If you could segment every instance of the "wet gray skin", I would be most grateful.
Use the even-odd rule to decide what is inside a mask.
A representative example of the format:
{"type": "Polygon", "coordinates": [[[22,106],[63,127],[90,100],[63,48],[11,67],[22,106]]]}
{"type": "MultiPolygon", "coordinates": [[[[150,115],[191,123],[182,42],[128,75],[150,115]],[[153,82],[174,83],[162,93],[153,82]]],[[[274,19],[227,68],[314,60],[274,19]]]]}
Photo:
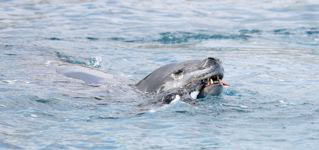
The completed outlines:
{"type": "Polygon", "coordinates": [[[93,69],[85,67],[72,65],[61,65],[56,68],[57,73],[62,74],[67,77],[84,81],[86,84],[93,85],[98,85],[107,84],[107,82],[111,82],[112,80],[114,83],[114,79],[112,75],[93,69]]]}
{"type": "Polygon", "coordinates": [[[203,60],[192,60],[179,63],[174,63],[166,65],[157,69],[147,76],[142,80],[136,84],[137,88],[143,92],[156,94],[160,98],[163,103],[169,103],[176,99],[180,99],[187,102],[191,102],[195,99],[199,98],[203,98],[209,95],[218,95],[222,93],[223,89],[223,85],[227,84],[222,81],[224,74],[224,70],[219,59],[210,57],[203,60]]]}

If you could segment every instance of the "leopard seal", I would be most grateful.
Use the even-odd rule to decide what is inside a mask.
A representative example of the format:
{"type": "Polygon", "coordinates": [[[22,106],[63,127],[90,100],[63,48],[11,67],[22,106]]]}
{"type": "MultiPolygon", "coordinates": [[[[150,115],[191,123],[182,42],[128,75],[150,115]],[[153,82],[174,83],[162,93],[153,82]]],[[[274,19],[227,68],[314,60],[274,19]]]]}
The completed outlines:
{"type": "Polygon", "coordinates": [[[224,73],[224,69],[220,60],[213,57],[209,57],[202,60],[190,60],[178,63],[174,63],[168,64],[157,69],[148,75],[143,79],[136,84],[136,87],[141,91],[151,94],[155,95],[159,98],[162,103],[167,104],[177,99],[187,102],[191,102],[195,99],[206,97],[208,95],[221,95],[224,86],[228,86],[230,85],[223,81],[224,73]]]}
{"type": "MultiPolygon", "coordinates": [[[[173,63],[165,65],[155,70],[133,86],[126,86],[132,89],[126,89],[129,90],[134,90],[147,95],[152,95],[156,101],[162,104],[168,104],[175,100],[181,100],[189,103],[193,103],[195,99],[203,98],[209,95],[221,95],[224,86],[230,86],[225,82],[223,81],[224,75],[224,69],[220,60],[213,57],[209,57],[202,60],[190,60],[178,63],[173,63]]],[[[81,80],[90,85],[96,86],[105,85],[117,85],[112,87],[117,87],[124,86],[122,81],[116,79],[113,75],[100,71],[94,69],[81,66],[59,65],[56,72],[70,78],[81,80]]]]}

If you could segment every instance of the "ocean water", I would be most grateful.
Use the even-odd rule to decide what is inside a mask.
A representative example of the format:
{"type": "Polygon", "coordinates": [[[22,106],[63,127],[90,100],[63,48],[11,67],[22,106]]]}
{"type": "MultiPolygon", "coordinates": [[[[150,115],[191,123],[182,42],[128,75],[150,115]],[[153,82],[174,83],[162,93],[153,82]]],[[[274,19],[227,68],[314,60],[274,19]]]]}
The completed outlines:
{"type": "Polygon", "coordinates": [[[135,150],[149,149],[160,150],[210,150],[214,149],[259,150],[313,150],[318,149],[319,142],[319,2],[315,0],[261,0],[257,1],[241,0],[207,1],[193,0],[128,0],[124,1],[108,0],[0,0],[0,149],[94,149],[135,150]],[[225,70],[225,80],[232,85],[225,90],[221,96],[212,96],[199,100],[195,106],[180,102],[162,107],[146,105],[150,98],[139,94],[136,90],[127,85],[135,83],[160,66],[170,63],[194,59],[203,59],[207,57],[217,57],[222,60],[225,70]],[[55,72],[59,64],[69,64],[69,66],[84,66],[113,75],[117,79],[99,87],[85,84],[79,80],[68,78],[55,72]]]}

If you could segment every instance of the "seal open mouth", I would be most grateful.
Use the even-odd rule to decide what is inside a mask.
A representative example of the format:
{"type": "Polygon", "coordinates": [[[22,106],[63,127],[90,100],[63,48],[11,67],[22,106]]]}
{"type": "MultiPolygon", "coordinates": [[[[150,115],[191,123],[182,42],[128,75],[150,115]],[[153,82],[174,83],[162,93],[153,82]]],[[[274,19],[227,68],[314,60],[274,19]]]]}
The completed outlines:
{"type": "Polygon", "coordinates": [[[199,91],[197,92],[195,91],[190,93],[190,96],[194,99],[207,97],[205,96],[209,95],[218,95],[222,93],[224,85],[225,86],[230,86],[229,84],[224,81],[223,80],[223,75],[221,74],[217,74],[204,79],[200,80],[201,84],[201,87],[199,91]]]}
{"type": "Polygon", "coordinates": [[[201,80],[202,84],[203,82],[204,84],[203,88],[210,86],[220,85],[225,86],[230,86],[229,84],[223,81],[223,75],[214,75],[210,77],[205,79],[201,80]]]}

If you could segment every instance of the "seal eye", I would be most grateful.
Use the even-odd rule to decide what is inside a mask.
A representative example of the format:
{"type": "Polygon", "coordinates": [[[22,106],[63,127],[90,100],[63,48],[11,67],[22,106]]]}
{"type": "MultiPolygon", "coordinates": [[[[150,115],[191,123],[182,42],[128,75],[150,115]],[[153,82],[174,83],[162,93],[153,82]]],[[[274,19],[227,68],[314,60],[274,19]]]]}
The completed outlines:
{"type": "Polygon", "coordinates": [[[184,70],[182,69],[180,69],[176,71],[171,75],[174,79],[182,79],[183,78],[183,74],[184,70]]]}
{"type": "Polygon", "coordinates": [[[184,71],[181,69],[180,69],[175,72],[174,73],[175,75],[179,75],[183,73],[184,71]]]}

